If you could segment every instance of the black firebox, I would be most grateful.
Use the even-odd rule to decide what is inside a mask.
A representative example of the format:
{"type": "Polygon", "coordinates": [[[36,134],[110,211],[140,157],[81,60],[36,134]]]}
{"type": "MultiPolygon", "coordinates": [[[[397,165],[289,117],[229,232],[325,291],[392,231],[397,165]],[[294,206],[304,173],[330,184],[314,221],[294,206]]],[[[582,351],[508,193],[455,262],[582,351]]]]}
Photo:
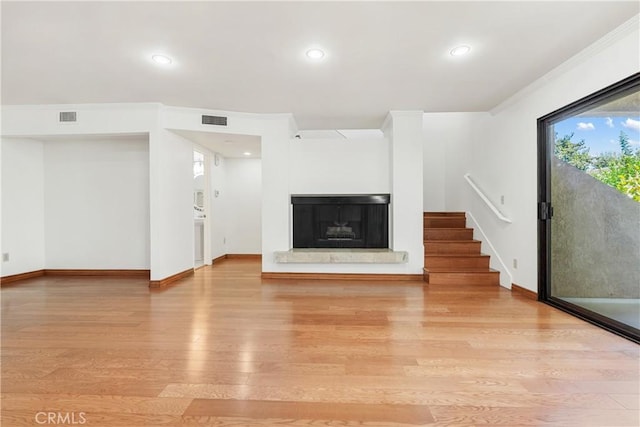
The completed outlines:
{"type": "Polygon", "coordinates": [[[388,248],[388,211],[390,199],[390,194],[377,194],[373,195],[291,195],[291,201],[293,208],[293,248],[388,248]]]}

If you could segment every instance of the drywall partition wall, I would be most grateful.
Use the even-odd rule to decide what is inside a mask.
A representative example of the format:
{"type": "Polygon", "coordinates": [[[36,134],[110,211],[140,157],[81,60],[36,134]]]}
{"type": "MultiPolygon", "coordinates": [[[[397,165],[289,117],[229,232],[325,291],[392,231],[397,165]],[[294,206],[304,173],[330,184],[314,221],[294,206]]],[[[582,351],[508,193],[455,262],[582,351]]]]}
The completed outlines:
{"type": "Polygon", "coordinates": [[[1,193],[2,201],[2,253],[9,253],[9,261],[2,263],[2,275],[6,276],[45,269],[44,222],[44,169],[43,164],[44,154],[43,143],[35,140],[16,138],[1,138],[2,161],[1,165],[2,183],[1,193]]]}
{"type": "Polygon", "coordinates": [[[537,292],[537,142],[536,120],[540,117],[633,74],[640,70],[640,38],[638,15],[619,28],[546,75],[495,109],[485,128],[485,133],[480,128],[473,146],[472,175],[483,185],[489,188],[499,179],[505,195],[505,207],[514,223],[507,226],[493,218],[482,205],[482,201],[474,200],[471,211],[507,264],[517,259],[517,269],[512,269],[514,283],[532,291],[537,292]]]}
{"type": "Polygon", "coordinates": [[[430,211],[435,212],[445,210],[445,173],[446,169],[445,152],[446,145],[451,136],[450,132],[452,128],[449,124],[443,121],[446,113],[425,113],[423,118],[423,210],[426,212],[430,211]]]}
{"type": "Polygon", "coordinates": [[[244,159],[228,158],[225,163],[226,177],[225,206],[227,215],[226,238],[226,244],[227,252],[231,254],[261,254],[262,204],[262,174],[261,159],[244,159]]]}
{"type": "Polygon", "coordinates": [[[193,142],[164,129],[158,129],[150,132],[150,174],[150,251],[151,281],[162,280],[176,274],[193,268],[194,264],[193,250],[194,246],[193,217],[193,142]]]}
{"type": "Polygon", "coordinates": [[[128,104],[75,104],[2,106],[2,136],[94,135],[127,134],[145,134],[157,124],[161,104],[145,103],[132,103],[128,104]],[[60,112],[76,112],[76,122],[60,122],[60,112]]]}
{"type": "Polygon", "coordinates": [[[450,128],[445,146],[445,160],[446,164],[445,179],[445,206],[447,211],[460,211],[464,212],[470,209],[474,194],[464,179],[464,174],[473,172],[473,165],[476,161],[474,152],[474,148],[484,136],[484,120],[489,115],[486,113],[443,113],[443,122],[447,123],[450,128]]]}
{"type": "Polygon", "coordinates": [[[47,269],[149,269],[149,146],[147,137],[77,137],[58,137],[44,142],[45,253],[47,269]]]}
{"type": "Polygon", "coordinates": [[[424,211],[465,211],[469,208],[470,198],[470,193],[464,185],[464,174],[470,172],[472,157],[472,146],[479,138],[478,132],[484,128],[480,124],[488,117],[488,113],[425,113],[423,126],[424,154],[424,211]]]}
{"type": "Polygon", "coordinates": [[[292,194],[373,194],[390,192],[389,163],[389,142],[386,138],[372,139],[307,139],[290,139],[290,154],[292,159],[289,170],[290,190],[292,194]]]}

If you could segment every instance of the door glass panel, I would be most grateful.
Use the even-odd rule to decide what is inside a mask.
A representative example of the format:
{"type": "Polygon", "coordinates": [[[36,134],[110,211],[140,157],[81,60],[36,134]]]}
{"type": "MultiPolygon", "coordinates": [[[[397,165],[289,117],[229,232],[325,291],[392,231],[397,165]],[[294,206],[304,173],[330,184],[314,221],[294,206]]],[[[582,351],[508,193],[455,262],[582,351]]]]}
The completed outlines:
{"type": "Polygon", "coordinates": [[[554,141],[550,167],[551,181],[551,202],[555,212],[551,221],[550,256],[550,297],[575,305],[586,311],[635,329],[640,329],[640,91],[621,95],[573,116],[565,117],[552,125],[554,141]]]}

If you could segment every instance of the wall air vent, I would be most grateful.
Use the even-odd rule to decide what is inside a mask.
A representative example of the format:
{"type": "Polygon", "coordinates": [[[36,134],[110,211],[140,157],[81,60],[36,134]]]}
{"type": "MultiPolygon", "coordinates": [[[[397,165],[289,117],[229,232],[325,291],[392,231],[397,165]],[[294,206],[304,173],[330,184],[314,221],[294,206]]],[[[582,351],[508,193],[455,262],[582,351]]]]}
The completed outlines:
{"type": "Polygon", "coordinates": [[[77,113],[75,112],[60,112],[59,115],[59,121],[62,122],[76,122],[77,120],[77,113]]]}
{"type": "Polygon", "coordinates": [[[227,126],[227,117],[218,116],[202,115],[202,124],[206,125],[210,125],[227,126]]]}

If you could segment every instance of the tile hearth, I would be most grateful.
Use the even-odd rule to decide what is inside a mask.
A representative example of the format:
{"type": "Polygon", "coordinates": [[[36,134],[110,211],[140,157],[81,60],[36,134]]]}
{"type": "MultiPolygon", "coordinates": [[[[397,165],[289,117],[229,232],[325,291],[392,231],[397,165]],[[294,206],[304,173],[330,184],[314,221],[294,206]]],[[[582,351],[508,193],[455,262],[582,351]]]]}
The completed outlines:
{"type": "Polygon", "coordinates": [[[396,264],[408,262],[408,252],[404,251],[394,251],[390,249],[330,248],[314,248],[310,249],[297,248],[287,251],[283,251],[275,252],[275,263],[324,263],[329,264],[336,263],[391,263],[396,264]]]}

